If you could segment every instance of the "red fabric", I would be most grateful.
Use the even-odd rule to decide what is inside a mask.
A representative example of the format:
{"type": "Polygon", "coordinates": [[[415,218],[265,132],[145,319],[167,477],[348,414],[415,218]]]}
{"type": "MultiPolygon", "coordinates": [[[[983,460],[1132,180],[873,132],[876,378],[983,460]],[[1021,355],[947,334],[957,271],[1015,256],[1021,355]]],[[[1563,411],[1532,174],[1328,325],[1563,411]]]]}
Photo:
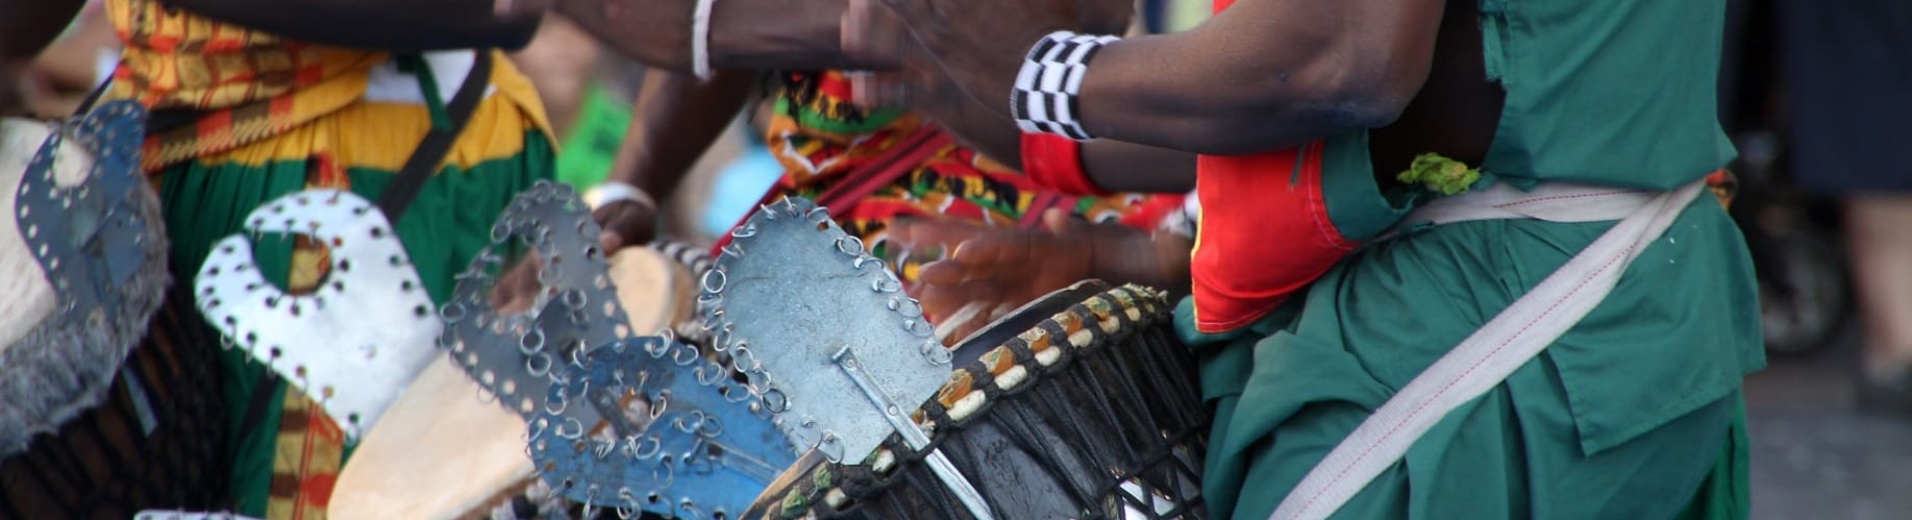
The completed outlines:
{"type": "Polygon", "coordinates": [[[1324,274],[1358,244],[1343,237],[1330,220],[1321,183],[1323,141],[1316,141],[1299,148],[1242,156],[1201,156],[1198,160],[1197,195],[1203,208],[1191,264],[1197,328],[1204,333],[1223,332],[1245,326],[1268,315],[1282,302],[1324,274]]]}
{"type": "Polygon", "coordinates": [[[1084,168],[1081,159],[1081,143],[1065,137],[1046,133],[1022,133],[1021,139],[1022,170],[1037,184],[1062,194],[1073,195],[1105,196],[1111,193],[1095,185],[1084,168]]]}
{"type": "Polygon", "coordinates": [[[1136,212],[1121,218],[1120,223],[1126,226],[1145,230],[1158,228],[1166,217],[1181,209],[1186,203],[1187,195],[1154,194],[1149,197],[1139,205],[1136,212]]]}

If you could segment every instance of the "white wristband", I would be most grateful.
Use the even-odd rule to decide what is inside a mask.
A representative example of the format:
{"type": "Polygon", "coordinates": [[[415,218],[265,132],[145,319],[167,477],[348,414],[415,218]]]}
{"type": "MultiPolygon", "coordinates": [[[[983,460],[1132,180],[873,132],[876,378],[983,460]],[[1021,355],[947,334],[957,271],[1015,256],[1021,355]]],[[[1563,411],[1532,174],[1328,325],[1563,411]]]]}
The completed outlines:
{"type": "Polygon", "coordinates": [[[1080,123],[1077,100],[1087,69],[1087,63],[1100,48],[1116,41],[1118,37],[1083,35],[1067,31],[1056,31],[1046,36],[1031,48],[1015,80],[1010,102],[1012,114],[1024,132],[1057,134],[1082,142],[1092,138],[1080,123]]]}
{"type": "Polygon", "coordinates": [[[597,186],[586,192],[583,197],[586,204],[595,209],[614,202],[625,201],[632,201],[654,210],[659,206],[653,197],[643,190],[631,185],[619,182],[608,182],[597,186]]]}
{"type": "Polygon", "coordinates": [[[709,51],[710,29],[713,6],[715,0],[697,0],[694,13],[692,40],[692,65],[694,74],[701,80],[708,80],[714,75],[710,63],[709,51]]]}

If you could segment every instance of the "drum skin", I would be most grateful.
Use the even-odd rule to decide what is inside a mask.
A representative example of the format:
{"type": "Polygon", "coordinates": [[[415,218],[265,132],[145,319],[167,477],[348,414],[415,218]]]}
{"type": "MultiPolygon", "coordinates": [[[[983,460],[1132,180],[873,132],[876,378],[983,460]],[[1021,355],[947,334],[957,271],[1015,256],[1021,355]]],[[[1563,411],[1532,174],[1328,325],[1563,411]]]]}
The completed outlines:
{"type": "MultiPolygon", "coordinates": [[[[0,457],[21,451],[34,435],[50,432],[101,401],[115,371],[122,365],[134,343],[145,334],[148,321],[160,305],[170,279],[167,269],[167,247],[158,200],[150,186],[142,182],[133,192],[134,202],[146,226],[142,250],[144,263],[125,286],[117,288],[122,304],[118,321],[105,324],[103,314],[89,320],[72,321],[65,327],[50,319],[59,301],[41,266],[28,249],[17,219],[15,199],[27,164],[50,134],[48,124],[16,119],[0,120],[0,207],[8,210],[0,225],[0,296],[0,358],[0,457]]],[[[90,154],[71,140],[66,140],[55,163],[55,180],[63,186],[75,186],[85,178],[91,165],[90,154]]]]}
{"type": "MultiPolygon", "coordinates": [[[[1200,487],[1210,417],[1201,400],[1192,354],[1175,339],[1162,293],[1138,286],[1110,287],[1092,280],[1041,298],[968,339],[952,357],[965,360],[940,392],[912,416],[932,436],[932,442],[975,487],[997,518],[1004,520],[1206,518],[1200,487]]],[[[912,450],[893,434],[876,453],[856,464],[830,463],[811,452],[785,471],[743,516],[753,520],[836,519],[968,519],[972,516],[928,469],[924,453],[912,450]]]]}
{"type": "MultiPolygon", "coordinates": [[[[439,357],[418,377],[360,444],[337,480],[329,507],[330,515],[337,518],[397,518],[429,520],[485,517],[489,509],[522,494],[536,476],[525,445],[526,425],[521,417],[497,403],[447,357],[439,357]]],[[[609,274],[634,331],[648,334],[689,319],[694,308],[695,286],[685,266],[647,248],[625,248],[610,258],[609,274]]]]}

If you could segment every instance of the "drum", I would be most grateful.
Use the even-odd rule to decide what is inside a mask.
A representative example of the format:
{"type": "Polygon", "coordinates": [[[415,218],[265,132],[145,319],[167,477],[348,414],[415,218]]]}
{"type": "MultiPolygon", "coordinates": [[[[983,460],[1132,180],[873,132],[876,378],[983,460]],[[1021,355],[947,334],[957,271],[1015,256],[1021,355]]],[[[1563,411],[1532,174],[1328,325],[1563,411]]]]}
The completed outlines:
{"type": "MultiPolygon", "coordinates": [[[[967,476],[999,519],[1205,518],[1200,485],[1210,418],[1202,402],[1192,353],[1175,339],[1162,293],[1135,286],[1110,288],[1099,282],[1086,282],[1037,300],[959,345],[952,379],[913,416],[961,474],[967,476]]],[[[746,518],[773,520],[809,518],[904,519],[967,519],[972,517],[923,462],[928,450],[911,450],[893,434],[875,454],[860,464],[829,463],[814,451],[788,470],[753,505],[746,518]]]]}
{"type": "Polygon", "coordinates": [[[139,109],[130,104],[108,104],[68,133],[53,156],[54,183],[68,189],[84,181],[86,189],[53,192],[23,174],[56,127],[32,121],[0,120],[0,205],[9,211],[0,226],[0,322],[0,458],[0,518],[128,518],[141,509],[160,507],[209,507],[226,492],[222,447],[226,422],[216,374],[218,342],[192,312],[191,296],[182,290],[167,294],[167,247],[156,195],[137,171],[139,109]],[[52,254],[66,267],[45,266],[35,257],[33,243],[59,239],[61,229],[86,242],[81,255],[52,254]],[[66,197],[69,211],[54,219],[32,211],[36,205],[66,197]],[[107,235],[128,215],[141,225],[129,236],[107,235]],[[85,255],[106,251],[105,272],[89,270],[102,266],[85,255]],[[56,279],[67,280],[65,292],[56,292],[56,279]],[[81,296],[98,283],[106,289],[81,296]],[[167,308],[154,319],[163,299],[167,308]]]}
{"type": "MultiPolygon", "coordinates": [[[[499,404],[448,357],[440,357],[411,385],[364,438],[339,476],[328,510],[336,518],[402,518],[419,520],[488,517],[494,508],[512,509],[513,502],[526,503],[529,496],[548,506],[566,505],[529,490],[536,474],[526,451],[524,419],[499,404]]],[[[696,287],[686,267],[649,248],[626,248],[611,257],[609,271],[633,330],[649,332],[692,320],[696,287]]]]}

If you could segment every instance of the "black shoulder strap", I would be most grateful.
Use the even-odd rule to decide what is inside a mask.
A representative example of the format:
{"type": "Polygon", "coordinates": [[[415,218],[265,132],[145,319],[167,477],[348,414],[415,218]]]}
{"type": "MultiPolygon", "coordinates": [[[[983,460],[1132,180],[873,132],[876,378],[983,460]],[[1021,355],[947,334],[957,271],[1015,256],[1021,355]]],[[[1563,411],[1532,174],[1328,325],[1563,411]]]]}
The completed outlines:
{"type": "Polygon", "coordinates": [[[425,183],[439,168],[452,146],[457,140],[489,87],[493,55],[489,50],[477,50],[476,59],[464,82],[446,108],[452,124],[446,127],[432,127],[376,203],[387,219],[395,225],[406,208],[420,191],[425,183]]]}

